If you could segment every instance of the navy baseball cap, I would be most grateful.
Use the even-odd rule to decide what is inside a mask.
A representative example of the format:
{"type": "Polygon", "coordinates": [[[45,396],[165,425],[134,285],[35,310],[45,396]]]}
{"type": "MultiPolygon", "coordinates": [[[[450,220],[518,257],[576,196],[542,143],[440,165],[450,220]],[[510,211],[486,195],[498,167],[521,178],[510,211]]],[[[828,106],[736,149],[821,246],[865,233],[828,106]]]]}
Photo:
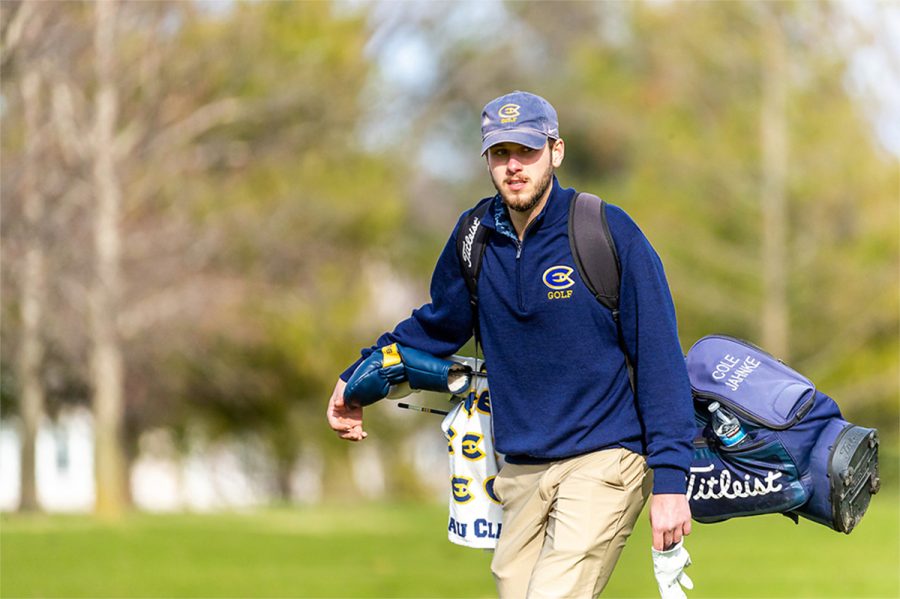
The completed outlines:
{"type": "Polygon", "coordinates": [[[490,101],[484,108],[482,114],[482,155],[493,145],[504,142],[518,143],[534,149],[542,149],[548,138],[559,139],[558,116],[553,106],[542,97],[524,91],[515,91],[490,101]]]}

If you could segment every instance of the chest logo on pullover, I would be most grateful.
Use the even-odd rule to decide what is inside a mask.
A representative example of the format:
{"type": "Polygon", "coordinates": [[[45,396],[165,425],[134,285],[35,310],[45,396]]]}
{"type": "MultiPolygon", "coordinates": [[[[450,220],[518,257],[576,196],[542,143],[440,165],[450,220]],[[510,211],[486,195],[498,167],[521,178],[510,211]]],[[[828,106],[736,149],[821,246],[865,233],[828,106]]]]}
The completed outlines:
{"type": "Polygon", "coordinates": [[[552,300],[557,299],[567,299],[571,297],[573,290],[571,288],[575,283],[571,276],[574,269],[570,267],[562,265],[557,265],[551,267],[544,271],[543,276],[543,283],[551,290],[547,294],[548,299],[552,300]]]}

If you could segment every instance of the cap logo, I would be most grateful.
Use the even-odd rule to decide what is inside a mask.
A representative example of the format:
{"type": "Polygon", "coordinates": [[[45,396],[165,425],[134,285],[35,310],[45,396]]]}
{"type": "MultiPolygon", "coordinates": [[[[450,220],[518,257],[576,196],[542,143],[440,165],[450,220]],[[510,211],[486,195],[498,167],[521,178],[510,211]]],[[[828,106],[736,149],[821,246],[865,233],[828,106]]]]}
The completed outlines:
{"type": "Polygon", "coordinates": [[[500,123],[515,123],[520,115],[520,105],[509,103],[501,107],[498,111],[498,113],[501,118],[500,123]]]}

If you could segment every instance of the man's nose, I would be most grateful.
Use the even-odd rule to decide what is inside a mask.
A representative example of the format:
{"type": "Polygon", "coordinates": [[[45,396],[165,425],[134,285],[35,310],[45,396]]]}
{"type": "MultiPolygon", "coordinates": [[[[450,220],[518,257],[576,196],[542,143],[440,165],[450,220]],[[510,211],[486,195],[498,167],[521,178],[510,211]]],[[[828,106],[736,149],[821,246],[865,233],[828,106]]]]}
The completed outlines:
{"type": "Polygon", "coordinates": [[[507,162],[507,171],[515,173],[521,171],[523,167],[522,163],[514,156],[510,156],[507,162]]]}

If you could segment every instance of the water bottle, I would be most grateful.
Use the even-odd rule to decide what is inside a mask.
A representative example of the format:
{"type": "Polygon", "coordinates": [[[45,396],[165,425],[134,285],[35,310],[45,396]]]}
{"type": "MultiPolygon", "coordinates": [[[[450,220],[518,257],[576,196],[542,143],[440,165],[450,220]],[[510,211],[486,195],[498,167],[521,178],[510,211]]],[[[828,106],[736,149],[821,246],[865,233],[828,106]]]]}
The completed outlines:
{"type": "Polygon", "coordinates": [[[719,402],[713,402],[707,407],[712,416],[712,428],[716,435],[721,441],[725,447],[734,447],[743,442],[746,437],[746,433],[737,418],[722,407],[719,402]]]}

